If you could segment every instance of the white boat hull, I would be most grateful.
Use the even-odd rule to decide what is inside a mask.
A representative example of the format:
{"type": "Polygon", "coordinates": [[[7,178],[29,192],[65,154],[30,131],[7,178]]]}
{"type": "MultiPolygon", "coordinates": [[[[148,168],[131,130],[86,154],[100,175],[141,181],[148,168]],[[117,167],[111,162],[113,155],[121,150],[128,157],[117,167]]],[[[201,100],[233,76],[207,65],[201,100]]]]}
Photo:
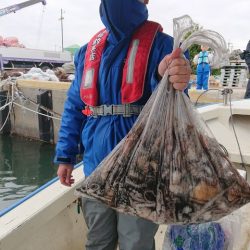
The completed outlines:
{"type": "MultiPolygon", "coordinates": [[[[82,214],[78,214],[77,211],[76,197],[74,195],[74,188],[63,187],[58,181],[53,184],[2,217],[0,219],[0,250],[9,250],[13,249],[24,250],[56,249],[60,250],[73,249],[84,249],[83,247],[86,240],[86,226],[84,222],[82,214]]],[[[76,185],[83,179],[82,168],[80,167],[74,171],[74,176],[76,179],[76,185]]]]}

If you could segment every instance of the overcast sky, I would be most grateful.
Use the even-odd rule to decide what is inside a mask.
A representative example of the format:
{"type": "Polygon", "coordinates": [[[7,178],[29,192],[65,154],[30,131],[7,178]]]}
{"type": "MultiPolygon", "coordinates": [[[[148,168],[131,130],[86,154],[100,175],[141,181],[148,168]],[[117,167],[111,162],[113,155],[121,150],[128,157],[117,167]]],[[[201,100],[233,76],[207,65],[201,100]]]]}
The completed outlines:
{"type": "MultiPolygon", "coordinates": [[[[13,36],[18,37],[19,41],[29,48],[35,48],[53,50],[60,50],[61,42],[60,10],[63,9],[64,13],[64,46],[75,44],[82,45],[89,41],[93,34],[103,27],[99,17],[99,6],[100,0],[47,0],[47,4],[44,8],[40,3],[21,10],[16,13],[0,17],[0,35],[4,37],[13,36]]],[[[194,21],[205,28],[214,30],[220,33],[225,38],[226,42],[232,44],[234,49],[244,50],[250,37],[250,0],[211,0],[207,1],[195,0],[151,0],[148,6],[150,19],[156,21],[162,24],[165,33],[172,35],[172,19],[180,16],[186,14],[190,15],[194,21]]],[[[0,9],[15,4],[26,1],[24,0],[0,0],[0,9]]]]}

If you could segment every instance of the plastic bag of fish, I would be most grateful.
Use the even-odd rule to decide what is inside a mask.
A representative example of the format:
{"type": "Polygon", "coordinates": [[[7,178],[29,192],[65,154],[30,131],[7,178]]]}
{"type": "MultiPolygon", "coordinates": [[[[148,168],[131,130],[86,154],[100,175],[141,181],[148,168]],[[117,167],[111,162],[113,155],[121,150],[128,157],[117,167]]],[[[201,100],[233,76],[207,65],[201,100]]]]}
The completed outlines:
{"type": "MultiPolygon", "coordinates": [[[[145,218],[159,224],[176,224],[199,223],[217,220],[242,206],[250,201],[250,187],[234,167],[202,119],[194,109],[191,102],[185,93],[173,89],[166,74],[145,106],[131,130],[128,134],[100,164],[96,171],[83,182],[81,187],[76,190],[77,195],[93,197],[103,202],[117,211],[145,218]]],[[[185,37],[185,33],[178,33],[175,37],[179,37],[176,47],[182,44],[182,48],[186,48],[192,43],[197,42],[196,36],[202,38],[200,43],[208,45],[221,54],[225,41],[216,33],[208,30],[205,34],[208,38],[203,40],[204,36],[199,30],[189,37],[189,42],[180,38],[185,37]]],[[[183,26],[183,19],[177,19],[177,26],[183,26]]],[[[217,54],[216,60],[222,56],[217,54]]],[[[184,27],[185,32],[190,31],[184,27]]]]}

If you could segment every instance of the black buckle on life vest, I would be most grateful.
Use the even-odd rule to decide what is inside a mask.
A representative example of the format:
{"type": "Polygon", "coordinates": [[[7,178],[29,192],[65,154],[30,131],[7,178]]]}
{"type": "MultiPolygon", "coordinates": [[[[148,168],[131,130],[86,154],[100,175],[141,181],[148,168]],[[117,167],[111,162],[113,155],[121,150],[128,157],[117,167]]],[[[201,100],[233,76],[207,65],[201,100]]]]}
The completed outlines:
{"type": "Polygon", "coordinates": [[[113,115],[113,105],[102,105],[102,110],[103,108],[102,114],[103,116],[112,115],[113,115]]]}

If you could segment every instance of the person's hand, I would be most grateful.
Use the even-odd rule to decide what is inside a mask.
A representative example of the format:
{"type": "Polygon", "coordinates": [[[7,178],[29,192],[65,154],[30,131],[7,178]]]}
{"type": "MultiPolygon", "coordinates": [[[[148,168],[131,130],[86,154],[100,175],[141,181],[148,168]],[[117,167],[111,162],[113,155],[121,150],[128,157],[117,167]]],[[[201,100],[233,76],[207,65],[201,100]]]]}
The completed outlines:
{"type": "Polygon", "coordinates": [[[168,70],[169,78],[170,82],[172,83],[174,88],[178,90],[184,90],[187,86],[190,79],[191,71],[191,69],[190,64],[188,60],[182,57],[182,52],[180,48],[175,49],[170,55],[165,56],[158,66],[158,73],[162,78],[167,69],[168,70]]]}
{"type": "Polygon", "coordinates": [[[69,164],[59,164],[58,171],[57,169],[57,174],[61,183],[62,184],[66,186],[70,186],[69,187],[74,183],[74,179],[72,177],[73,165],[69,164]]]}

